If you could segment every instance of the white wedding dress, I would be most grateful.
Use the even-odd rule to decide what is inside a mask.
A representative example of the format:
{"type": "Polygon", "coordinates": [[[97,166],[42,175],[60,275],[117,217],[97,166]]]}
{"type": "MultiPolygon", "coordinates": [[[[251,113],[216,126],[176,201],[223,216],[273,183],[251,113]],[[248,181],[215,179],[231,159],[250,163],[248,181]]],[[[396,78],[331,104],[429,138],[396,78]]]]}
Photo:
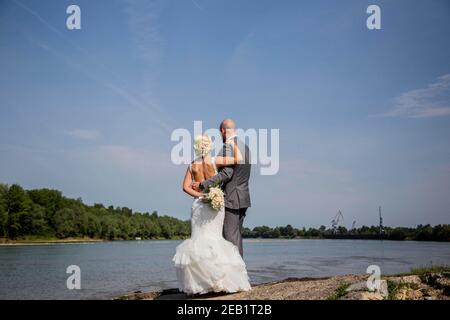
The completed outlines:
{"type": "Polygon", "coordinates": [[[186,240],[176,247],[176,253],[173,258],[177,275],[179,290],[191,295],[194,294],[204,294],[210,292],[231,292],[247,291],[251,289],[245,264],[236,246],[223,238],[224,209],[217,211],[211,208],[209,204],[205,203],[198,199],[195,199],[192,206],[191,213],[191,238],[186,240]]]}

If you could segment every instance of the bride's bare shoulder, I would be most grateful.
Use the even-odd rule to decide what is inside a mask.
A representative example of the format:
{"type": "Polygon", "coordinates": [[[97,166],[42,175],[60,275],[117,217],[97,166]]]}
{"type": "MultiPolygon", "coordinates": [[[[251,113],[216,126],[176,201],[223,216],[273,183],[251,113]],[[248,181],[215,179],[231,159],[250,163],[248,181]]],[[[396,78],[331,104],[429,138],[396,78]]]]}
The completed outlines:
{"type": "Polygon", "coordinates": [[[211,156],[207,156],[202,159],[197,159],[191,162],[191,171],[193,175],[196,180],[201,179],[200,181],[201,181],[215,175],[215,167],[213,163],[213,160],[211,156]]]}
{"type": "Polygon", "coordinates": [[[190,165],[190,168],[193,173],[198,172],[200,172],[202,169],[202,162],[196,161],[198,160],[193,160],[190,165]]]}

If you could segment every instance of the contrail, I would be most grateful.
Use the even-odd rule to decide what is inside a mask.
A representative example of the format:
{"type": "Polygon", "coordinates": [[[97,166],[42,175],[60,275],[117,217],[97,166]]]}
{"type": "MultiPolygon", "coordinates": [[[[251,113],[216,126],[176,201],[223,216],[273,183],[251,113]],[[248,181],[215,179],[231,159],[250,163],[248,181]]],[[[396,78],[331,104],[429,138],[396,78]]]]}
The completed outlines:
{"type": "MultiPolygon", "coordinates": [[[[75,62],[53,49],[47,45],[32,39],[34,43],[43,49],[57,56],[73,67],[82,70],[85,75],[106,87],[116,94],[120,95],[122,97],[132,105],[139,108],[141,110],[152,111],[152,113],[159,113],[159,108],[148,103],[141,102],[137,97],[120,86],[113,83],[107,83],[99,77],[89,70],[89,68],[84,67],[79,63],[75,62]]],[[[66,36],[60,31],[52,25],[46,21],[43,17],[33,10],[25,5],[20,0],[13,0],[16,4],[33,16],[50,30],[56,34],[74,48],[89,58],[94,64],[94,65],[99,67],[116,81],[121,82],[120,78],[110,71],[112,70],[106,67],[101,63],[93,59],[89,53],[66,36]]],[[[163,129],[169,132],[171,127],[164,120],[160,119],[157,122],[163,129]]]]}
{"type": "Polygon", "coordinates": [[[73,41],[68,38],[62,33],[57,29],[54,27],[43,18],[36,12],[31,9],[18,0],[13,0],[17,5],[21,7],[30,14],[34,16],[36,18],[42,23],[46,26],[52,31],[58,35],[63,39],[68,42],[74,47],[78,50],[84,53],[85,53],[83,49],[75,44],[73,41]]]}
{"type": "Polygon", "coordinates": [[[198,8],[203,11],[203,9],[195,0],[191,0],[194,5],[198,8]]]}

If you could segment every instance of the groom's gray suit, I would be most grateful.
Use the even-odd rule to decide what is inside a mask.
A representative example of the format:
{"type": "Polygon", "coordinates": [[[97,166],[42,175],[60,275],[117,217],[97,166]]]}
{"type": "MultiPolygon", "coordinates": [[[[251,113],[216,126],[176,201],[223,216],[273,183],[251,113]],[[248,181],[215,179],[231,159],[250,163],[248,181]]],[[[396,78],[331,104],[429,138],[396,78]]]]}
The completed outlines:
{"type": "MultiPolygon", "coordinates": [[[[251,171],[250,154],[248,146],[237,139],[237,136],[233,138],[243,157],[243,161],[234,166],[228,166],[220,168],[218,174],[201,183],[201,188],[204,189],[210,186],[218,183],[222,183],[225,195],[225,215],[223,231],[224,238],[237,246],[242,257],[243,256],[242,233],[243,223],[247,210],[251,205],[249,189],[249,180],[251,171]]],[[[231,157],[235,156],[231,144],[224,143],[222,150],[220,154],[224,156],[231,157]]]]}

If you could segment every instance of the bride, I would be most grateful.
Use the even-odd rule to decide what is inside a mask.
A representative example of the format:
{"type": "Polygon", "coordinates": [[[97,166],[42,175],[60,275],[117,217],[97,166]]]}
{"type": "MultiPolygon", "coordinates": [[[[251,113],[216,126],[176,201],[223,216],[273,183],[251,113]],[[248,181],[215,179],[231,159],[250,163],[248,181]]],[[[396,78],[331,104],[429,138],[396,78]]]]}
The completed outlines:
{"type": "Polygon", "coordinates": [[[211,157],[210,153],[212,146],[211,140],[207,135],[196,137],[194,147],[197,158],[187,168],[183,184],[183,190],[194,198],[191,213],[191,238],[186,240],[177,246],[173,260],[176,270],[179,289],[189,295],[200,294],[211,292],[225,292],[229,293],[241,291],[247,291],[251,289],[245,264],[236,246],[223,238],[224,208],[218,211],[214,210],[204,199],[204,194],[196,191],[191,187],[193,182],[201,182],[217,174],[217,167],[237,164],[242,158],[238,148],[233,145],[234,157],[211,157]]]}

